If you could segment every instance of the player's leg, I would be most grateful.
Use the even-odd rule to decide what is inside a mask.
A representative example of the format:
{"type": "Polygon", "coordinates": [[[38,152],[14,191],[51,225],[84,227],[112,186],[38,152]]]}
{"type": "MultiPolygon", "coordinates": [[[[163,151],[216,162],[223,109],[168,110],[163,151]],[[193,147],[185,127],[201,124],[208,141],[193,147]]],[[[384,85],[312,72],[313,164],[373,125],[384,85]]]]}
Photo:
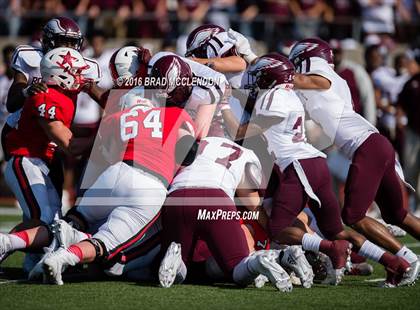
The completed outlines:
{"type": "Polygon", "coordinates": [[[41,160],[31,159],[24,157],[12,157],[8,162],[5,170],[6,180],[9,186],[12,190],[22,209],[25,218],[30,219],[38,219],[47,224],[51,224],[54,219],[60,217],[61,213],[61,203],[57,206],[58,194],[48,188],[52,185],[47,174],[48,171],[46,166],[41,160]],[[57,197],[49,196],[54,194],[57,197]]]}
{"type": "Polygon", "coordinates": [[[316,218],[318,226],[322,234],[329,240],[346,240],[353,244],[353,250],[362,256],[373,260],[382,264],[388,270],[388,275],[386,283],[390,285],[396,285],[403,276],[409,266],[405,261],[400,259],[396,256],[386,252],[375,244],[369,241],[362,235],[352,230],[344,230],[341,220],[339,204],[332,190],[332,182],[327,167],[323,162],[319,161],[317,166],[319,172],[317,176],[324,181],[316,188],[315,192],[321,203],[321,208],[313,201],[310,202],[311,210],[316,218]]]}
{"type": "MultiPolygon", "coordinates": [[[[348,248],[348,244],[343,244],[338,247],[339,243],[335,244],[330,241],[321,239],[318,235],[307,233],[297,226],[291,227],[298,215],[304,208],[308,200],[308,196],[292,164],[283,172],[283,178],[280,183],[280,187],[273,199],[273,205],[270,219],[269,228],[273,239],[282,244],[295,245],[303,245],[304,249],[316,252],[320,251],[330,256],[330,254],[335,261],[336,257],[340,262],[337,262],[337,268],[343,268],[341,260],[345,260],[344,245],[348,248]]],[[[307,175],[313,174],[309,167],[312,169],[318,165],[318,161],[310,162],[313,160],[308,160],[306,165],[303,166],[307,175]]]]}
{"type": "Polygon", "coordinates": [[[381,180],[389,162],[389,158],[393,156],[394,152],[391,146],[381,140],[386,138],[379,135],[372,134],[359,148],[354,155],[345,186],[345,200],[342,212],[342,216],[344,223],[350,226],[363,235],[372,242],[379,245],[392,253],[397,253],[402,247],[401,243],[391,235],[385,226],[374,219],[366,216],[366,213],[369,207],[375,199],[381,180]]]}

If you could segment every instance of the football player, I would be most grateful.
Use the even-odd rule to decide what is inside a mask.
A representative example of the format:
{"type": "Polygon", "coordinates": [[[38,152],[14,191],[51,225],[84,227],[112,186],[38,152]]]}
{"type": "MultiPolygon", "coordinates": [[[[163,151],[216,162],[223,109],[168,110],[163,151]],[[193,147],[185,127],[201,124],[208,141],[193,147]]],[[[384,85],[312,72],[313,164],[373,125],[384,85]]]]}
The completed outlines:
{"type": "Polygon", "coordinates": [[[74,154],[70,145],[73,136],[70,128],[76,107],[71,97],[83,87],[87,80],[82,75],[90,67],[78,51],[70,48],[56,48],[45,54],[41,61],[40,68],[43,83],[48,86],[48,91],[35,94],[25,100],[17,126],[11,129],[5,138],[6,151],[12,156],[8,161],[5,172],[6,181],[12,190],[22,209],[24,220],[33,219],[38,219],[38,227],[6,235],[0,234],[0,257],[12,251],[27,248],[32,249],[46,247],[50,242],[49,230],[46,226],[61,216],[61,202],[60,197],[49,176],[49,164],[58,148],[69,154],[74,154]]]}
{"type": "MultiPolygon", "coordinates": [[[[378,251],[382,251],[380,257],[371,257],[380,262],[387,268],[388,274],[387,283],[396,284],[401,280],[403,274],[409,267],[404,260],[383,251],[378,247],[353,231],[345,231],[341,223],[340,210],[338,203],[332,190],[331,180],[325,159],[325,155],[306,142],[304,125],[305,113],[303,106],[293,90],[294,66],[286,57],[274,53],[259,57],[248,70],[251,89],[258,93],[257,99],[255,103],[255,116],[253,122],[239,126],[238,134],[241,138],[250,135],[263,132],[268,142],[269,151],[274,155],[276,165],[280,168],[281,174],[279,182],[281,185],[273,198],[273,205],[268,227],[272,238],[282,244],[302,244],[303,248],[315,252],[321,251],[329,256],[336,271],[330,275],[331,284],[338,284],[343,274],[350,245],[349,241],[358,248],[361,254],[370,257],[378,251]],[[323,240],[316,235],[307,233],[297,227],[291,227],[297,216],[302,211],[307,203],[316,218],[321,231],[326,238],[333,241],[323,240]]],[[[224,115],[229,121],[229,110],[224,110],[224,115]]]]}
{"type": "MultiPolygon", "coordinates": [[[[68,248],[61,248],[45,256],[43,263],[44,273],[49,283],[63,285],[62,273],[67,266],[99,260],[110,263],[122,252],[146,236],[150,231],[159,229],[157,223],[161,207],[166,197],[167,188],[175,173],[177,164],[188,165],[194,158],[195,142],[193,121],[183,109],[186,101],[181,93],[187,89],[182,88],[178,92],[175,86],[176,98],[167,98],[165,107],[154,107],[149,99],[135,100],[135,105],[121,112],[109,116],[105,121],[104,131],[100,133],[104,140],[110,142],[109,148],[115,149],[108,154],[115,154],[115,164],[111,159],[111,164],[84,195],[77,209],[83,220],[89,224],[103,221],[97,232],[92,237],[72,245],[68,248]]],[[[177,72],[188,72],[176,55],[163,58],[155,63],[151,71],[152,75],[169,61],[169,66],[174,67],[177,72]]],[[[191,75],[182,77],[191,79],[191,75]]]]}
{"type": "MultiPolygon", "coordinates": [[[[62,47],[67,47],[80,50],[83,42],[83,36],[78,26],[72,19],[65,17],[59,17],[49,20],[43,29],[42,48],[38,48],[27,45],[18,46],[15,51],[12,58],[12,67],[14,71],[13,82],[9,90],[6,103],[8,111],[12,113],[7,119],[6,125],[2,128],[2,142],[6,135],[18,122],[25,99],[37,93],[46,92],[47,86],[42,80],[40,69],[40,63],[43,55],[53,48],[62,47]]],[[[84,73],[86,78],[90,79],[88,83],[84,86],[83,90],[88,92],[94,99],[99,100],[104,91],[96,86],[96,82],[101,78],[101,73],[98,65],[96,61],[91,59],[85,58],[89,67],[84,73]]],[[[50,176],[61,198],[62,193],[63,175],[61,160],[55,158],[50,164],[51,169],[50,176]]],[[[73,92],[71,96],[72,100],[76,101],[77,96],[77,92],[73,92]]]]}
{"type": "Polygon", "coordinates": [[[259,205],[260,198],[257,190],[261,182],[261,167],[257,157],[252,151],[248,150],[225,138],[213,137],[207,137],[201,140],[197,157],[191,165],[182,169],[173,180],[162,215],[163,232],[162,241],[162,249],[167,251],[159,269],[159,279],[162,287],[170,287],[178,277],[177,282],[181,282],[186,278],[187,266],[192,261],[192,254],[197,238],[205,241],[216,261],[227,277],[242,286],[250,283],[260,274],[267,276],[272,283],[281,291],[290,291],[292,287],[289,276],[275,261],[273,252],[258,251],[250,256],[246,239],[238,218],[233,217],[227,219],[221,218],[210,219],[210,215],[219,213],[232,214],[238,214],[234,201],[235,189],[241,198],[246,200],[245,207],[255,210],[259,205]],[[200,221],[200,213],[205,214],[200,221]]]}
{"type": "Polygon", "coordinates": [[[386,222],[400,227],[420,241],[420,220],[403,207],[403,191],[400,184],[404,181],[401,169],[395,158],[395,152],[389,141],[383,136],[379,134],[376,128],[353,110],[351,95],[347,83],[334,72],[333,65],[333,53],[328,43],[316,38],[300,40],[293,47],[289,56],[290,60],[295,64],[297,72],[294,82],[298,94],[310,118],[320,125],[324,132],[339,149],[345,155],[352,161],[345,187],[345,198],[342,216],[344,222],[387,250],[406,260],[411,266],[410,270],[406,275],[400,285],[412,283],[417,277],[420,271],[420,260],[411,250],[404,246],[391,235],[384,225],[365,215],[369,207],[375,200],[380,209],[382,217],[386,222]]]}

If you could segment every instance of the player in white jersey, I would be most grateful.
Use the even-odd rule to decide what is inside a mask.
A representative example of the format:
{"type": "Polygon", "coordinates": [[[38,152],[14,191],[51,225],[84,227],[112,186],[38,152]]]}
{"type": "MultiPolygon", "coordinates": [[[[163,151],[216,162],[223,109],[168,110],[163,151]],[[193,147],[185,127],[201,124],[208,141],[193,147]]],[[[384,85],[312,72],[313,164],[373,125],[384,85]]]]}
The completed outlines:
{"type": "Polygon", "coordinates": [[[318,123],[326,134],[352,162],[345,187],[345,200],[342,215],[344,222],[362,233],[368,238],[393,253],[402,257],[411,264],[411,281],[415,280],[420,271],[420,263],[418,257],[410,250],[394,238],[382,224],[366,216],[367,210],[374,201],[379,205],[383,219],[388,223],[399,226],[416,238],[420,241],[420,220],[403,207],[403,190],[402,186],[403,178],[402,173],[398,173],[394,149],[388,140],[377,132],[375,128],[352,109],[352,102],[348,84],[334,72],[332,51],[328,43],[316,38],[301,40],[293,46],[289,56],[299,72],[294,81],[297,92],[305,108],[311,119],[318,123]]]}
{"type": "Polygon", "coordinates": [[[205,242],[214,258],[225,274],[227,278],[242,286],[250,284],[259,274],[265,274],[280,291],[290,291],[292,287],[289,276],[275,261],[276,256],[274,252],[266,251],[258,251],[250,255],[245,235],[239,222],[240,216],[233,199],[236,191],[243,199],[247,199],[246,207],[256,209],[260,201],[257,189],[260,185],[262,177],[260,163],[254,153],[225,138],[217,137],[207,137],[201,140],[198,152],[195,161],[188,167],[184,167],[175,177],[171,185],[170,192],[162,212],[162,224],[164,228],[162,239],[162,250],[167,251],[159,270],[159,279],[162,286],[169,287],[174,283],[176,276],[179,283],[185,279],[187,267],[193,258],[192,254],[198,239],[205,242]]]}
{"type": "MultiPolygon", "coordinates": [[[[306,142],[304,123],[305,119],[305,112],[299,99],[293,91],[294,66],[286,57],[274,53],[260,57],[248,70],[250,85],[258,94],[254,107],[255,115],[252,123],[241,125],[238,132],[240,137],[260,132],[264,132],[268,142],[268,148],[275,158],[275,163],[280,171],[279,181],[280,185],[273,198],[273,206],[268,226],[271,237],[282,244],[302,244],[304,249],[323,252],[330,257],[337,274],[331,276],[331,280],[335,285],[340,281],[346,260],[349,241],[359,250],[362,255],[379,261],[385,265],[389,272],[387,282],[395,283],[396,279],[406,270],[402,266],[404,262],[389,253],[385,253],[378,257],[372,257],[372,249],[381,251],[379,248],[354,231],[345,231],[341,223],[339,206],[332,189],[332,184],[324,154],[306,142]],[[321,232],[329,240],[323,240],[315,235],[307,234],[299,228],[291,226],[307,203],[316,218],[321,232]]],[[[228,110],[223,113],[231,125],[228,110]]]]}

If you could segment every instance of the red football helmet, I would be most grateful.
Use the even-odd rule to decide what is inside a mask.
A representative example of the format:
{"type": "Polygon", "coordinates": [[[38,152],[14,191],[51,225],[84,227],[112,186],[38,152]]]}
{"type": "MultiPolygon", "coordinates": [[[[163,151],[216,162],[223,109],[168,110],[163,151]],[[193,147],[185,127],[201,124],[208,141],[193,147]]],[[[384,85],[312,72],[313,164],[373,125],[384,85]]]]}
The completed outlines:
{"type": "Polygon", "coordinates": [[[276,85],[293,83],[294,73],[295,75],[295,69],[293,65],[288,58],[278,53],[271,53],[259,57],[253,65],[249,67],[248,72],[249,79],[248,83],[248,87],[252,89],[256,89],[255,85],[260,89],[268,89],[276,85]]]}
{"type": "Polygon", "coordinates": [[[198,27],[191,32],[187,38],[186,47],[187,50],[185,56],[188,57],[206,58],[223,57],[237,55],[236,50],[233,44],[223,42],[225,41],[222,37],[223,34],[228,35],[225,29],[219,26],[211,24],[207,24],[198,27]]]}
{"type": "MultiPolygon", "coordinates": [[[[141,78],[143,81],[147,74],[147,66],[151,58],[151,54],[149,50],[145,48],[141,47],[130,46],[126,46],[121,48],[114,52],[110,59],[109,66],[112,78],[115,86],[122,87],[125,85],[124,81],[130,78],[141,78]]],[[[137,85],[126,85],[132,87],[137,85]]]]}
{"type": "Polygon", "coordinates": [[[42,42],[42,46],[45,52],[58,47],[67,47],[72,48],[78,50],[82,47],[83,41],[83,36],[77,23],[71,19],[66,17],[59,17],[49,20],[43,29],[42,42]]]}
{"type": "Polygon", "coordinates": [[[296,67],[303,61],[309,58],[314,57],[318,57],[326,60],[329,64],[333,64],[333,51],[328,43],[318,38],[308,38],[297,42],[292,48],[289,55],[289,59],[293,62],[296,67]]]}
{"type": "Polygon", "coordinates": [[[178,56],[174,55],[169,55],[159,58],[154,64],[149,75],[150,80],[155,82],[148,84],[148,88],[153,88],[158,90],[157,96],[166,99],[166,106],[177,106],[183,108],[190,96],[192,91],[192,74],[190,66],[178,56]]]}

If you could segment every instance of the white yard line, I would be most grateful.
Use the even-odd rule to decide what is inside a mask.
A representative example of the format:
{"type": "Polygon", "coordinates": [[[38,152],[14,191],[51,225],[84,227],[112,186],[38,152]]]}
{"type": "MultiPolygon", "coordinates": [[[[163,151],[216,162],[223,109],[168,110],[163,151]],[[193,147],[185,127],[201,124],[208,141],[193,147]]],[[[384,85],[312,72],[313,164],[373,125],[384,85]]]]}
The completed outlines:
{"type": "Polygon", "coordinates": [[[385,278],[373,278],[375,279],[371,279],[363,280],[366,282],[382,282],[386,280],[385,278]]]}
{"type": "Polygon", "coordinates": [[[10,207],[4,208],[6,207],[1,208],[0,206],[0,215],[22,215],[22,210],[19,208],[14,208],[10,207]]]}
{"type": "Polygon", "coordinates": [[[27,279],[23,279],[9,280],[4,280],[4,281],[0,279],[0,285],[5,284],[19,283],[23,283],[28,281],[27,279]]]}
{"type": "Polygon", "coordinates": [[[404,244],[409,248],[416,248],[420,247],[420,242],[416,242],[414,243],[410,243],[404,244]]]}

